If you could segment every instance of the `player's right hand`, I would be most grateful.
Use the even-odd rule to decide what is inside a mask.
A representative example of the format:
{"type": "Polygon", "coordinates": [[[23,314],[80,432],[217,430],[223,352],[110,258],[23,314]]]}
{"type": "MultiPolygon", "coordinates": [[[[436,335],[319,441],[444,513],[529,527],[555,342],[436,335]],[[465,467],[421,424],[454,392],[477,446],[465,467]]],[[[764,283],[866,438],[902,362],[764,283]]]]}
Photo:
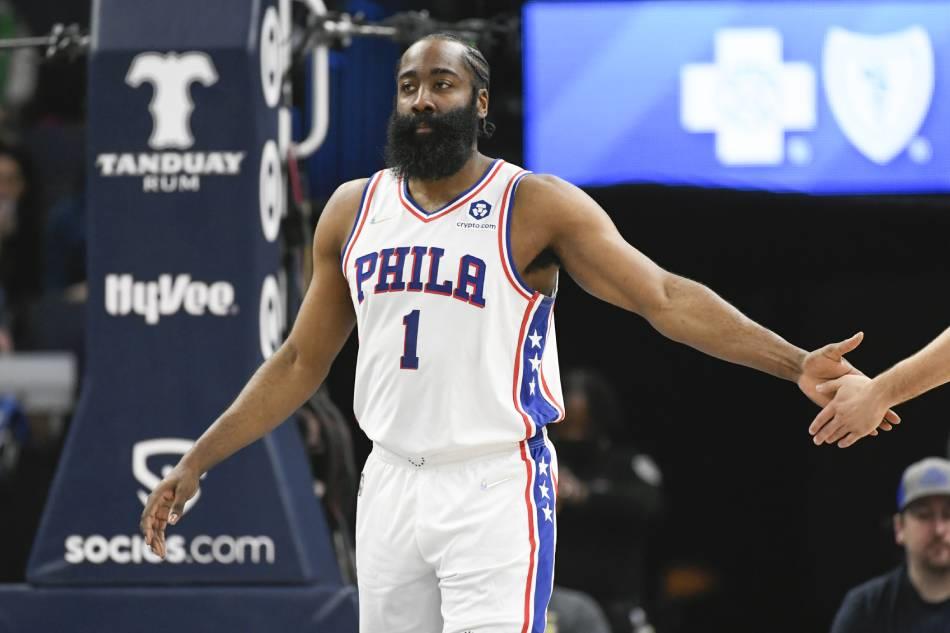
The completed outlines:
{"type": "Polygon", "coordinates": [[[140,521],[140,529],[146,543],[154,553],[162,558],[166,556],[165,537],[165,529],[168,524],[175,525],[183,515],[185,503],[197,492],[200,474],[180,463],[158,484],[148,497],[140,521]]]}

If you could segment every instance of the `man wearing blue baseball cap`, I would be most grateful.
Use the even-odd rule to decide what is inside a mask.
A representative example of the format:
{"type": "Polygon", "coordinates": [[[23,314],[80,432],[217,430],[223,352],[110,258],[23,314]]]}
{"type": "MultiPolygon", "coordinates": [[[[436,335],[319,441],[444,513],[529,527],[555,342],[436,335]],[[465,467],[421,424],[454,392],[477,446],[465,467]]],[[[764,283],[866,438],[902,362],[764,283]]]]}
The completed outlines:
{"type": "Polygon", "coordinates": [[[898,511],[894,517],[895,539],[906,551],[906,562],[890,572],[862,584],[847,594],[834,620],[831,633],[950,633],[950,461],[940,458],[927,458],[911,465],[904,472],[898,493],[898,511]]]}

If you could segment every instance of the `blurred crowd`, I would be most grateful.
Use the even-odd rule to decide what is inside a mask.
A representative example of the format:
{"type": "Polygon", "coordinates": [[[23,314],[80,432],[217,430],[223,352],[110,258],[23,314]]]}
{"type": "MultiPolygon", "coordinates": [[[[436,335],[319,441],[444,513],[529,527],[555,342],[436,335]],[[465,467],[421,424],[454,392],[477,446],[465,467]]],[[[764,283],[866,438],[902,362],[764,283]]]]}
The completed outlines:
{"type": "MultiPolygon", "coordinates": [[[[20,48],[0,52],[0,358],[23,352],[54,350],[70,353],[80,365],[82,359],[85,286],[84,141],[85,61],[62,59],[45,60],[41,48],[20,48]]],[[[9,395],[0,394],[0,503],[4,517],[2,536],[6,546],[0,550],[0,581],[21,581],[32,540],[56,465],[65,427],[63,417],[25,411],[21,402],[9,395]]],[[[41,3],[29,4],[0,0],[0,39],[19,38],[46,32],[41,3]]]]}
{"type": "MultiPolygon", "coordinates": [[[[0,351],[42,349],[50,345],[79,350],[82,339],[64,340],[68,329],[75,336],[78,330],[67,326],[73,314],[61,323],[51,323],[66,312],[82,314],[59,305],[82,301],[85,296],[85,260],[83,108],[84,96],[84,63],[65,59],[43,61],[40,48],[21,48],[0,53],[0,351]]],[[[31,33],[8,0],[0,0],[0,38],[27,36],[31,33]]]]}

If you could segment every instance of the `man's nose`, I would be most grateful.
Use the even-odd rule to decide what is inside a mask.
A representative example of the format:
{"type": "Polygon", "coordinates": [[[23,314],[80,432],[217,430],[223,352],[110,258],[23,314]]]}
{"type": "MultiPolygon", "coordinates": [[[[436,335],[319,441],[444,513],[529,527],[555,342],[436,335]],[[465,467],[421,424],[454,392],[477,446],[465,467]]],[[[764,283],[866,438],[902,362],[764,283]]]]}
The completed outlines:
{"type": "Polygon", "coordinates": [[[416,93],[412,105],[412,111],[415,113],[430,112],[434,112],[435,107],[430,97],[431,93],[423,87],[420,87],[416,93]]]}

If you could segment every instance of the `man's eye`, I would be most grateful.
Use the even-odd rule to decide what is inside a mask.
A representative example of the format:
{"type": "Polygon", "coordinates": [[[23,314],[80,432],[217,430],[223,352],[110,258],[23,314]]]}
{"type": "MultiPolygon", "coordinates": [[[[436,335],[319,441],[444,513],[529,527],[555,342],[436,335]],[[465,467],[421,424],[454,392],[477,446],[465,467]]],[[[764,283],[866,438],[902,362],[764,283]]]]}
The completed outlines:
{"type": "Polygon", "coordinates": [[[413,88],[412,84],[403,84],[400,86],[400,90],[405,93],[410,92],[413,88]]]}

